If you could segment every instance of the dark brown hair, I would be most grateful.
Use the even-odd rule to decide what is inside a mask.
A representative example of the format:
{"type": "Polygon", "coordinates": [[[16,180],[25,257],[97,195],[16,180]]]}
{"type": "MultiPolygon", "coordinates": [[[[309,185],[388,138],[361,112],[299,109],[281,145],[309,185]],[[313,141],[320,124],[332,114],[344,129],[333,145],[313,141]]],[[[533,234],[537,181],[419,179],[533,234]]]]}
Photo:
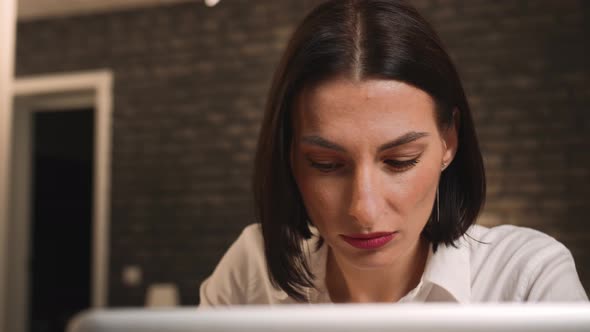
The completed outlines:
{"type": "Polygon", "coordinates": [[[268,97],[256,154],[253,184],[257,221],[261,223],[268,270],[273,284],[298,301],[305,301],[304,287],[313,287],[313,276],[303,254],[302,241],[311,237],[309,218],[293,176],[290,161],[293,128],[292,115],[297,98],[303,88],[337,77],[346,76],[356,80],[369,79],[387,79],[405,82],[425,91],[434,99],[436,106],[436,118],[439,128],[446,128],[454,123],[453,110],[457,111],[456,124],[459,144],[454,160],[442,174],[439,182],[440,202],[440,216],[433,212],[422,234],[432,243],[435,250],[439,244],[453,245],[475,221],[485,201],[485,172],[470,111],[458,73],[433,29],[412,6],[402,0],[331,0],[320,5],[307,16],[294,32],[276,71],[268,97]]]}

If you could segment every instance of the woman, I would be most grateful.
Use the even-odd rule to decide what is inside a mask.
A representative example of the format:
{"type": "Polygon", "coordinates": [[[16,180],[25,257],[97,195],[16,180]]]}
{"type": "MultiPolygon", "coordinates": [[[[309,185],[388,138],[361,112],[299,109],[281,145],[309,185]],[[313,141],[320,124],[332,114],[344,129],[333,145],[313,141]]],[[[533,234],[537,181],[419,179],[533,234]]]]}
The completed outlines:
{"type": "Polygon", "coordinates": [[[200,289],[201,305],[348,302],[445,301],[470,302],[493,301],[562,301],[587,300],[569,251],[553,238],[533,230],[511,226],[502,226],[489,229],[474,224],[485,200],[485,173],[469,107],[457,72],[431,26],[406,2],[394,0],[333,0],[322,4],[306,17],[292,37],[274,78],[259,138],[255,165],[254,188],[258,224],[247,227],[200,289]]]}

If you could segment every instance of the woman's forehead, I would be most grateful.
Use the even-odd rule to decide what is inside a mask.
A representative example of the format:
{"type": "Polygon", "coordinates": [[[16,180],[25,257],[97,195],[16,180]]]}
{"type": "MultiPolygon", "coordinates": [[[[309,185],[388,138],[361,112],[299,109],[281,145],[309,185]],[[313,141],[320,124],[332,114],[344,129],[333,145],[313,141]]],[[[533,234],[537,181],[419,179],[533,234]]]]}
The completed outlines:
{"type": "Polygon", "coordinates": [[[355,81],[344,79],[337,79],[324,82],[302,92],[296,106],[296,122],[307,129],[311,129],[328,125],[346,124],[361,127],[365,124],[375,125],[383,121],[388,123],[395,122],[420,124],[415,122],[434,122],[434,101],[427,93],[406,83],[393,80],[379,80],[375,79],[369,80],[355,81]]]}

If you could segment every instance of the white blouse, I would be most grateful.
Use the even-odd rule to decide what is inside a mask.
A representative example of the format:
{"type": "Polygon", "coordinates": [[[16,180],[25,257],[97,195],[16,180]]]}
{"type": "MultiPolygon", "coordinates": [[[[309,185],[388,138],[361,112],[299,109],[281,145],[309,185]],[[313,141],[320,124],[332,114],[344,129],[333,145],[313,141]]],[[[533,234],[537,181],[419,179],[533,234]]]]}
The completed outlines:
{"type": "MultiPolygon", "coordinates": [[[[566,247],[552,237],[531,229],[507,225],[490,228],[474,225],[468,230],[467,235],[456,241],[457,247],[440,245],[435,254],[430,250],[424,272],[418,285],[402,298],[399,302],[427,302],[440,301],[466,303],[473,302],[524,301],[589,301],[579,279],[571,253],[566,247]]],[[[246,228],[225,254],[211,276],[200,285],[200,306],[252,304],[281,304],[298,303],[283,291],[273,287],[268,276],[263,248],[263,241],[259,223],[246,228]]],[[[310,288],[307,293],[311,303],[331,303],[329,294],[324,283],[327,253],[327,244],[315,251],[314,242],[318,239],[312,238],[306,242],[311,271],[316,277],[315,288],[310,288]]]]}

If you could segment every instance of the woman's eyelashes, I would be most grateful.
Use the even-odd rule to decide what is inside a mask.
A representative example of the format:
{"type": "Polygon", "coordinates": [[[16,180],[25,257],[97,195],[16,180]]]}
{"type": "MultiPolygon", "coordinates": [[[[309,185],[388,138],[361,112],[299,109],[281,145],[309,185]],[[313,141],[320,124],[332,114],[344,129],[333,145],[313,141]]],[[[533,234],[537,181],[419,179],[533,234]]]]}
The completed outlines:
{"type": "Polygon", "coordinates": [[[413,167],[418,164],[419,160],[419,157],[416,157],[416,158],[408,160],[400,160],[390,159],[384,160],[385,165],[386,164],[395,171],[400,172],[407,170],[413,167]]]}
{"type": "MultiPolygon", "coordinates": [[[[309,166],[323,173],[330,173],[342,170],[346,167],[346,163],[338,161],[320,161],[307,157],[308,162],[309,166]]],[[[418,164],[420,156],[408,160],[392,159],[384,159],[382,162],[391,170],[397,172],[402,172],[410,169],[418,164]]]]}
{"type": "Polygon", "coordinates": [[[322,172],[327,173],[333,172],[338,170],[342,168],[344,164],[340,163],[332,162],[317,162],[310,159],[309,160],[310,166],[322,172]]]}

